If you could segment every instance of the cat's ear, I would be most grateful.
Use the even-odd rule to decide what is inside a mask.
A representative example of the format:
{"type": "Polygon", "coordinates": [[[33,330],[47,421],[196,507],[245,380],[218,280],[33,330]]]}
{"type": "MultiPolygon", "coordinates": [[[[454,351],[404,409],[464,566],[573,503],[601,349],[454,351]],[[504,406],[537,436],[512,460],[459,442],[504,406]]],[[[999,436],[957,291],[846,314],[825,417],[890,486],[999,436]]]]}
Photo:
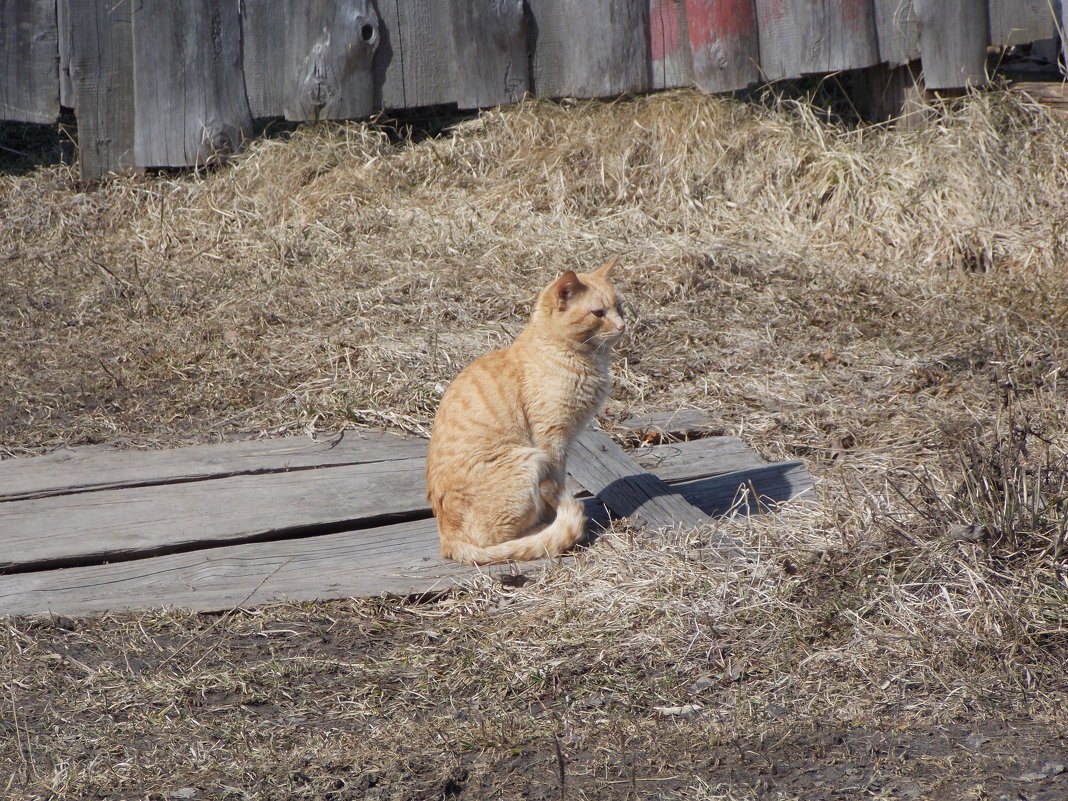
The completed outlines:
{"type": "Polygon", "coordinates": [[[561,311],[566,309],[570,300],[580,293],[585,288],[578,278],[575,272],[569,270],[564,272],[554,285],[554,292],[557,308],[561,311]]]}
{"type": "Polygon", "coordinates": [[[609,271],[611,271],[618,261],[619,256],[617,255],[596,270],[593,274],[600,277],[606,277],[609,271]]]}

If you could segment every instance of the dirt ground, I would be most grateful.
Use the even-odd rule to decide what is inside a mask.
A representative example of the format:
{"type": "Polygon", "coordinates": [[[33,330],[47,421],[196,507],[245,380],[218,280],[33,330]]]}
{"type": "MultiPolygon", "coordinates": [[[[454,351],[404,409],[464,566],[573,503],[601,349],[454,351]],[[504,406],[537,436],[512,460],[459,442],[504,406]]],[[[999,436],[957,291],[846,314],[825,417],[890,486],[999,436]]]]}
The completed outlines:
{"type": "Polygon", "coordinates": [[[513,587],[482,577],[441,599],[356,599],[199,615],[171,609],[87,618],[0,618],[0,795],[13,799],[1051,799],[1068,797],[1068,146],[1068,125],[1022,99],[996,89],[932,109],[932,124],[920,132],[857,124],[825,97],[770,95],[743,102],[678,91],[612,103],[526,103],[458,122],[439,135],[405,137],[397,125],[321,125],[258,141],[231,164],[210,172],[119,177],[99,187],[80,187],[69,166],[4,159],[0,176],[0,456],[11,459],[94,442],[141,449],[372,426],[425,437],[442,387],[471,359],[518,333],[536,291],[564,269],[585,269],[619,252],[629,323],[603,422],[646,411],[696,407],[768,459],[801,458],[816,479],[820,504],[716,521],[715,530],[745,542],[755,559],[725,564],[708,549],[709,531],[648,533],[621,522],[587,552],[513,587]]]}

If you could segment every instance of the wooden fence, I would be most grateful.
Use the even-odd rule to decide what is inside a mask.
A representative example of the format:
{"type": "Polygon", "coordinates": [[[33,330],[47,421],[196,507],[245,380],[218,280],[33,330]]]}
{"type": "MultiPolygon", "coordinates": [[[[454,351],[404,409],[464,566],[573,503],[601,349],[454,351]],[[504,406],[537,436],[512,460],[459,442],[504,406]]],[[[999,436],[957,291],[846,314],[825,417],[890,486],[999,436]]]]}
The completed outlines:
{"type": "Polygon", "coordinates": [[[258,117],[300,120],[365,117],[380,109],[404,109],[449,104],[468,109],[514,102],[528,92],[545,97],[599,97],[693,85],[710,92],[734,91],[757,83],[883,65],[890,68],[922,64],[924,85],[931,90],[984,84],[987,47],[1055,38],[1068,14],[1060,0],[3,0],[0,4],[0,119],[55,123],[62,105],[76,112],[81,172],[86,180],[129,168],[197,165],[239,148],[258,117]]]}

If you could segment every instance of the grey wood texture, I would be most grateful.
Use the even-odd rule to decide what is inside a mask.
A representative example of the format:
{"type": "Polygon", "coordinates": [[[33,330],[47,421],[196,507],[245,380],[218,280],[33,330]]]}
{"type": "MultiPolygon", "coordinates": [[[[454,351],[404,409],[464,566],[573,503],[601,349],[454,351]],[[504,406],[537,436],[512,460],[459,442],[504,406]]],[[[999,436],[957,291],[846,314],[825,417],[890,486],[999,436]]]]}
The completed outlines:
{"type": "Polygon", "coordinates": [[[619,427],[636,434],[639,438],[656,437],[668,437],[683,438],[700,436],[705,437],[718,428],[718,424],[704,411],[692,409],[679,409],[679,410],[630,415],[620,421],[619,427]]]}
{"type": "Polygon", "coordinates": [[[537,95],[548,97],[611,97],[626,92],[646,91],[650,83],[647,27],[648,4],[634,0],[585,0],[581,4],[570,0],[528,0],[533,66],[532,86],[537,95]]]}
{"type": "Polygon", "coordinates": [[[242,12],[241,17],[243,44],[243,68],[246,91],[251,115],[254,118],[283,117],[285,102],[285,58],[287,35],[286,0],[241,0],[242,12]]]}
{"type": "Polygon", "coordinates": [[[668,528],[678,526],[701,526],[709,521],[709,517],[673,492],[663,481],[645,470],[619,448],[606,433],[588,429],[576,439],[568,460],[568,473],[619,516],[636,518],[656,528],[668,528]]]}
{"type": "Polygon", "coordinates": [[[60,28],[62,40],[69,43],[67,68],[78,122],[79,167],[82,180],[97,181],[110,173],[130,169],[134,163],[134,114],[132,0],[112,0],[102,3],[59,0],[64,27],[60,28]]]}
{"type": "Polygon", "coordinates": [[[1056,35],[1055,10],[1051,0],[988,0],[989,24],[989,45],[1013,45],[1051,38],[1056,35]]]}
{"type": "Polygon", "coordinates": [[[802,46],[801,70],[802,74],[829,72],[867,67],[879,62],[878,42],[872,0],[803,0],[796,3],[802,46]]]}
{"type": "Polygon", "coordinates": [[[376,105],[388,109],[416,108],[454,102],[457,94],[453,85],[453,56],[452,39],[451,0],[374,0],[374,6],[380,18],[380,40],[373,60],[373,78],[376,96],[376,105]]]}
{"type": "Polygon", "coordinates": [[[236,152],[251,134],[251,120],[243,78],[239,5],[231,0],[140,0],[132,5],[134,60],[134,152],[137,165],[147,167],[206,165],[216,157],[236,152]]]}
{"type": "MultiPolygon", "coordinates": [[[[276,542],[233,545],[122,562],[0,576],[0,614],[74,614],[165,606],[210,610],[288,600],[300,601],[390,593],[402,595],[447,589],[453,582],[482,572],[497,576],[519,570],[515,567],[473,569],[439,560],[436,526],[431,518],[353,531],[276,542]]],[[[761,467],[678,484],[676,488],[685,499],[711,512],[759,513],[774,501],[814,499],[811,480],[799,462],[761,467]],[[757,486],[746,504],[736,504],[741,487],[757,486]]],[[[728,542],[717,542],[721,555],[734,556],[739,552],[728,542]]],[[[702,441],[662,447],[695,451],[702,441]]],[[[587,515],[597,518],[596,502],[586,501],[587,515]]]]}
{"type": "Polygon", "coordinates": [[[325,440],[315,440],[305,437],[293,437],[271,440],[250,440],[155,451],[120,450],[105,446],[89,446],[72,449],[61,449],[45,456],[0,461],[0,516],[4,501],[33,498],[86,490],[181,482],[246,474],[277,472],[326,466],[340,466],[405,458],[423,458],[426,452],[426,441],[371,431],[343,431],[336,437],[325,440]]]}
{"type": "Polygon", "coordinates": [[[760,49],[754,0],[686,0],[686,16],[693,67],[693,79],[696,87],[709,92],[725,92],[744,88],[760,80],[760,49]]]}
{"type": "Polygon", "coordinates": [[[59,77],[59,101],[60,105],[71,109],[75,108],[74,90],[70,74],[71,40],[71,27],[69,17],[69,8],[70,0],[56,0],[55,7],[56,16],[59,77]]]}
{"type": "Polygon", "coordinates": [[[0,570],[25,569],[27,565],[100,561],[159,551],[191,547],[209,542],[236,541],[294,529],[335,525],[342,521],[408,513],[425,505],[424,459],[410,458],[261,475],[241,475],[218,479],[90,492],[36,499],[10,501],[0,505],[0,570]]]}
{"type": "Polygon", "coordinates": [[[693,73],[686,14],[687,0],[649,0],[650,90],[691,86],[693,73]]]}
{"type": "Polygon", "coordinates": [[[367,116],[376,108],[372,67],[375,51],[379,43],[379,19],[370,0],[286,0],[285,8],[288,27],[286,32],[284,108],[286,118],[292,120],[346,119],[367,116]]]}
{"type": "Polygon", "coordinates": [[[874,0],[874,7],[880,60],[893,67],[906,64],[920,57],[918,29],[912,0],[874,0]]]}
{"type": "Polygon", "coordinates": [[[768,464],[736,437],[715,437],[639,448],[628,455],[644,469],[654,474],[664,482],[697,479],[763,467],[768,464]]]}
{"type": "Polygon", "coordinates": [[[60,94],[59,75],[59,60],[55,0],[4,0],[0,5],[0,119],[32,123],[53,123],[58,119],[60,94]]]}
{"type": "Polygon", "coordinates": [[[954,89],[969,86],[981,86],[987,83],[985,68],[988,36],[988,14],[986,0],[913,0],[918,25],[924,84],[927,89],[954,89]],[[957,20],[960,24],[948,24],[948,20],[957,20]]]}
{"type": "Polygon", "coordinates": [[[492,2],[461,2],[453,2],[453,11],[450,15],[452,38],[452,69],[455,100],[460,108],[468,109],[489,107],[516,102],[522,98],[529,85],[527,49],[527,32],[522,0],[496,0],[492,2]]]}
{"type": "Polygon", "coordinates": [[[802,39],[799,27],[798,11],[795,3],[784,0],[754,0],[757,14],[757,19],[761,72],[765,79],[771,81],[796,78],[801,76],[802,52],[802,39]]]}

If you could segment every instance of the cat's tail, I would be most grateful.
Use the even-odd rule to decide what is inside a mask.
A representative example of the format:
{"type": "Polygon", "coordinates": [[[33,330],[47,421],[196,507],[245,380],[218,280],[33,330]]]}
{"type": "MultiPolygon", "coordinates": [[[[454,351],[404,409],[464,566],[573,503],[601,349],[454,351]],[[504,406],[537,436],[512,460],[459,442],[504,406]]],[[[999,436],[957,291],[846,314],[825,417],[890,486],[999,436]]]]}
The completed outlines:
{"type": "Polygon", "coordinates": [[[443,557],[469,564],[482,565],[518,561],[526,561],[559,556],[578,542],[583,536],[586,520],[582,504],[571,497],[562,497],[557,506],[555,519],[547,525],[529,534],[491,546],[480,546],[459,540],[451,540],[447,553],[443,547],[443,557]]]}

